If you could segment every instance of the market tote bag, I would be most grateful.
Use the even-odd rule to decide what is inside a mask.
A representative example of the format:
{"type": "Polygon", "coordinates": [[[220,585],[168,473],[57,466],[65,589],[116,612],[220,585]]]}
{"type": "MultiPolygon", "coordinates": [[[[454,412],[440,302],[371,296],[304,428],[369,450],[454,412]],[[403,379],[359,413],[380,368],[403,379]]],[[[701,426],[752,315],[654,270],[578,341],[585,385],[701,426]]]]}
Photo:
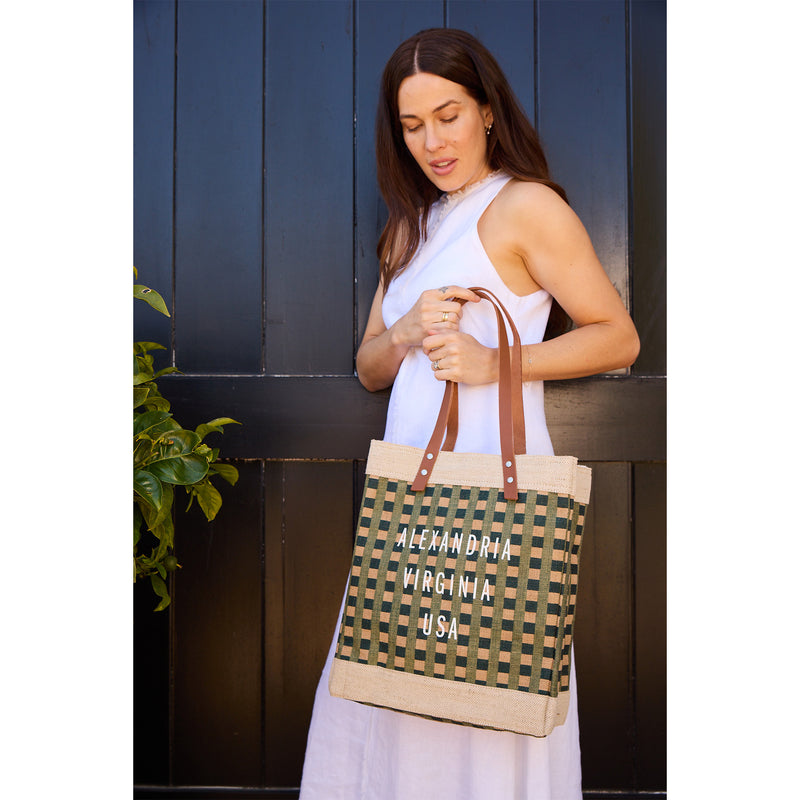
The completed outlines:
{"type": "Polygon", "coordinates": [[[457,385],[449,381],[429,445],[425,450],[378,441],[371,442],[350,578],[329,685],[331,695],[437,719],[543,737],[565,720],[569,696],[569,664],[577,585],[580,544],[592,474],[573,457],[525,455],[521,381],[521,345],[515,325],[500,301],[486,289],[472,289],[496,308],[500,356],[499,415],[502,454],[490,455],[451,452],[457,435],[457,385]],[[506,323],[513,337],[509,347],[506,323]]]}

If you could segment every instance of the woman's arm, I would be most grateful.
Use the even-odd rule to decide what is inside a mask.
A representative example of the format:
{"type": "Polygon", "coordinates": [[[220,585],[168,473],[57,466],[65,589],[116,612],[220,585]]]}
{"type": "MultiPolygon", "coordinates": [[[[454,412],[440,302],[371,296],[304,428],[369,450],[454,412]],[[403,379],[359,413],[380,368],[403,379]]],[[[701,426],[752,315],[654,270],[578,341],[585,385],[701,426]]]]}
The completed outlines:
{"type": "Polygon", "coordinates": [[[509,222],[515,237],[515,247],[533,280],[551,294],[575,323],[574,329],[554,339],[525,347],[523,353],[523,375],[530,380],[550,380],[576,378],[629,366],[634,362],[639,352],[639,338],[628,312],[598,259],[585,228],[576,214],[555,192],[539,183],[517,183],[508,197],[509,222]]]}
{"type": "Polygon", "coordinates": [[[356,357],[357,374],[362,385],[372,392],[386,388],[392,384],[403,360],[411,347],[420,346],[425,338],[433,334],[458,331],[463,305],[448,298],[457,297],[472,301],[479,301],[477,295],[461,287],[441,287],[423,292],[409,312],[387,329],[382,317],[383,286],[379,285],[374,297],[364,336],[356,357]],[[448,320],[443,320],[446,311],[448,320]]]}
{"type": "Polygon", "coordinates": [[[363,386],[370,391],[377,391],[391,385],[410,346],[401,343],[387,329],[383,321],[382,314],[383,287],[381,282],[375,293],[363,339],[356,354],[356,368],[358,377],[363,386]]]}
{"type": "MultiPolygon", "coordinates": [[[[501,275],[510,274],[518,263],[531,292],[543,287],[557,300],[576,325],[575,329],[552,340],[523,346],[523,380],[555,380],[581,377],[627,366],[633,363],[639,351],[639,339],[630,316],[599,261],[584,227],[572,209],[548,187],[535,183],[513,182],[495,200],[481,232],[492,244],[486,250],[502,264],[501,275]]],[[[446,332],[427,337],[422,344],[430,359],[440,361],[441,369],[434,373],[439,380],[451,379],[468,383],[489,383],[498,379],[496,350],[485,348],[470,336],[446,332]]]]}

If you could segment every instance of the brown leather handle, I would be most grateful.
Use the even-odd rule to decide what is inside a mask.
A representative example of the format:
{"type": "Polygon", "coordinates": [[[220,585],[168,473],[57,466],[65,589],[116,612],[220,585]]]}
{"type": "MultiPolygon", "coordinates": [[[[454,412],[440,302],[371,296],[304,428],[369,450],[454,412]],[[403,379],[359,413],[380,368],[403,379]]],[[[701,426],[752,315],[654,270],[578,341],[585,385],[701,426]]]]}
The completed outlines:
{"type": "MultiPolygon", "coordinates": [[[[502,339],[504,332],[502,328],[504,318],[507,322],[513,334],[513,342],[511,346],[512,370],[512,416],[514,427],[514,454],[526,453],[525,427],[522,400],[521,362],[521,341],[515,325],[509,313],[496,296],[489,291],[478,287],[473,287],[473,291],[493,303],[498,321],[498,340],[502,339]]],[[[458,430],[458,387],[456,383],[453,390],[453,397],[447,421],[447,435],[441,450],[452,451],[456,442],[458,430]]],[[[458,298],[454,299],[463,305],[468,301],[458,298]]]]}
{"type": "MultiPolygon", "coordinates": [[[[480,287],[472,287],[471,291],[492,303],[496,313],[498,329],[499,385],[498,389],[500,436],[505,496],[509,499],[517,499],[516,459],[515,454],[526,453],[524,413],[522,398],[521,341],[515,325],[509,313],[493,293],[480,287]],[[509,345],[506,324],[512,333],[512,341],[509,345]]],[[[440,411],[432,434],[411,489],[417,491],[425,489],[440,449],[452,450],[456,441],[458,426],[458,387],[453,381],[447,381],[440,411]]]]}

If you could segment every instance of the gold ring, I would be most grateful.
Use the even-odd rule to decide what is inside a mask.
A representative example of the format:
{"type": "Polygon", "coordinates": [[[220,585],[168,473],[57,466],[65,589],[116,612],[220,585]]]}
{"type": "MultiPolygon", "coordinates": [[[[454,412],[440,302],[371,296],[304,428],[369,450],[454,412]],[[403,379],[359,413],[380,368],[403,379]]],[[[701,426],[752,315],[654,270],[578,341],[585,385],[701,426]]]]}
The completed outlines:
{"type": "Polygon", "coordinates": [[[432,369],[435,371],[440,369],[439,362],[439,360],[435,360],[432,365],[432,369]]]}
{"type": "Polygon", "coordinates": [[[449,312],[445,311],[442,314],[442,322],[444,323],[448,321],[449,317],[449,312]]]}

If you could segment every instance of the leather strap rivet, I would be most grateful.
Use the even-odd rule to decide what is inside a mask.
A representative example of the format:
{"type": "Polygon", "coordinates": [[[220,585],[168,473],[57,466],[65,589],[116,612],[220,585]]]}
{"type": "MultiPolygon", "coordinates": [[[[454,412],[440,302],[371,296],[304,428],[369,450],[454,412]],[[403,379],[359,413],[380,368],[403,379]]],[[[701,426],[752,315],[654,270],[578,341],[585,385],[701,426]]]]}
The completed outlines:
{"type": "Polygon", "coordinates": [[[433,459],[433,455],[432,453],[428,453],[426,456],[427,459],[429,460],[433,459]]]}
{"type": "Polygon", "coordinates": [[[508,483],[513,483],[514,479],[514,478],[510,476],[507,480],[508,483]]]}
{"type": "Polygon", "coordinates": [[[512,462],[511,461],[507,461],[505,465],[506,467],[510,467],[512,466],[512,462]]]}
{"type": "Polygon", "coordinates": [[[429,473],[428,472],[426,469],[424,469],[420,471],[423,476],[425,476],[429,473]]]}

